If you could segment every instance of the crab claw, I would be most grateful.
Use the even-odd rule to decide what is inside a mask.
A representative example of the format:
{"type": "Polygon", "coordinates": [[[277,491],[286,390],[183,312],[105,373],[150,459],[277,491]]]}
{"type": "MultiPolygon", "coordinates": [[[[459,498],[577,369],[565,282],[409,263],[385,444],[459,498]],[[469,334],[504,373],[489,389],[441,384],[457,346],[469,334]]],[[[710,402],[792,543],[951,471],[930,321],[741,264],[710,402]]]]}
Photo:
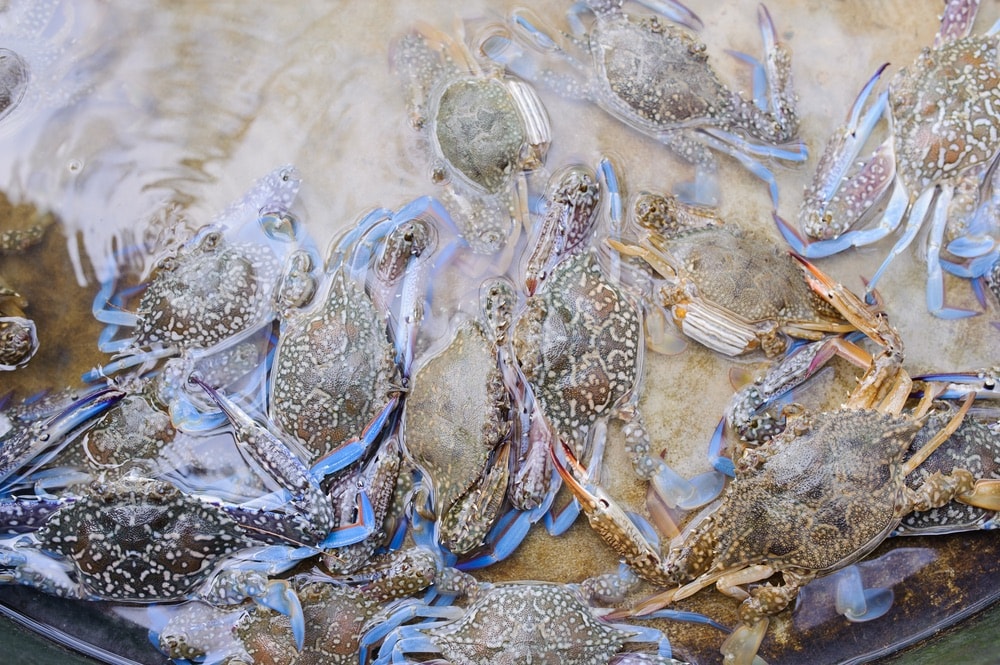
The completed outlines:
{"type": "Polygon", "coordinates": [[[650,543],[642,531],[620,506],[602,488],[588,481],[582,482],[576,476],[586,477],[586,470],[577,460],[568,445],[560,441],[569,468],[561,461],[554,448],[550,449],[555,468],[566,485],[578,500],[591,526],[625,561],[639,576],[655,584],[671,585],[675,582],[664,572],[662,558],[657,547],[650,543]]]}
{"type": "Polygon", "coordinates": [[[1000,480],[979,479],[972,490],[956,497],[960,502],[977,507],[992,511],[1000,511],[1000,480]]]}
{"type": "Polygon", "coordinates": [[[842,284],[832,279],[811,262],[795,253],[791,253],[792,257],[801,264],[805,272],[807,282],[816,293],[834,307],[856,328],[881,345],[903,348],[897,332],[889,325],[886,318],[881,315],[881,310],[866,303],[842,284]]]}
{"type": "Polygon", "coordinates": [[[302,650],[304,645],[305,629],[305,620],[301,603],[295,591],[287,581],[281,580],[274,580],[269,582],[263,595],[253,598],[257,603],[289,617],[292,632],[298,651],[302,650]]]}
{"type": "Polygon", "coordinates": [[[736,628],[724,642],[720,650],[724,657],[724,664],[729,665],[752,665],[770,621],[765,618],[750,626],[742,624],[736,628]]]}

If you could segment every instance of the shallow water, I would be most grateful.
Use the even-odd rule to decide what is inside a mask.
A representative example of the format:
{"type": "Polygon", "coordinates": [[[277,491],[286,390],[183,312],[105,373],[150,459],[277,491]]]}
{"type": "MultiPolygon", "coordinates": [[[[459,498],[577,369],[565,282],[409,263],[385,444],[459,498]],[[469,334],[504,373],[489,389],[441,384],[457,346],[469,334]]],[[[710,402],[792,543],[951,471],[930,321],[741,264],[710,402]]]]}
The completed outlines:
{"type": "MultiPolygon", "coordinates": [[[[38,322],[43,349],[26,369],[0,375],[0,395],[11,389],[23,396],[47,387],[75,384],[81,371],[107,359],[94,348],[99,327],[88,312],[96,283],[118,270],[140,274],[152,250],[207,221],[258,177],[283,163],[295,163],[304,181],[296,211],[320,246],[372,207],[397,207],[418,196],[434,193],[429,164],[409,123],[398,82],[389,69],[389,43],[419,19],[452,34],[456,19],[451,3],[422,1],[395,4],[300,2],[293,9],[270,3],[196,2],[109,3],[78,0],[71,2],[30,2],[36,21],[14,23],[23,2],[0,3],[0,46],[23,51],[38,73],[35,88],[0,125],[0,186],[16,200],[29,200],[56,213],[61,222],[39,246],[21,255],[0,257],[0,270],[31,303],[29,312],[38,322]],[[115,249],[131,248],[117,264],[110,260],[115,249]]],[[[934,39],[940,2],[879,2],[785,2],[768,2],[780,37],[792,48],[803,136],[813,156],[803,168],[774,167],[780,186],[779,213],[791,220],[828,133],[844,118],[856,92],[882,62],[902,67],[934,39]]],[[[671,465],[687,475],[707,468],[702,450],[729,398],[731,361],[691,345],[678,356],[648,355],[642,406],[650,432],[671,465]]],[[[905,338],[910,373],[969,369],[998,364],[1000,335],[990,324],[998,311],[954,323],[933,318],[924,309],[924,267],[913,249],[895,261],[880,285],[888,313],[905,338]]],[[[596,108],[541,91],[553,122],[553,140],[546,164],[550,171],[573,161],[594,164],[604,154],[616,160],[628,190],[669,189],[692,174],[661,146],[608,118],[596,108]]],[[[951,594],[944,616],[990,599],[1000,574],[995,566],[976,570],[962,555],[971,546],[987,563],[998,545],[989,533],[971,536],[908,539],[904,546],[933,548],[934,562],[896,594],[900,608],[918,607],[939,592],[951,594]],[[926,576],[941,586],[916,584],[926,576]],[[965,583],[979,590],[967,597],[965,583]]],[[[534,532],[514,559],[484,571],[483,579],[537,579],[573,581],[613,568],[616,559],[582,522],[558,542],[534,532]]],[[[755,1],[692,4],[705,23],[702,37],[722,78],[738,88],[749,86],[747,68],[724,51],[760,52],[755,1]]],[[[798,634],[790,621],[778,622],[763,650],[769,662],[796,662],[795,650],[806,647],[813,661],[834,662],[855,653],[857,644],[892,644],[918,635],[915,625],[880,632],[874,625],[836,626],[830,633],[798,634]]],[[[722,160],[720,211],[727,220],[775,236],[766,187],[730,160],[722,160]]],[[[822,262],[823,268],[852,288],[860,288],[892,244],[893,239],[822,262]]],[[[614,438],[604,479],[611,493],[635,507],[644,504],[645,488],[634,479],[614,438]]],[[[480,1],[463,4],[462,19],[500,19],[517,3],[480,1]]],[[[533,13],[560,27],[566,2],[533,2],[533,13]]],[[[948,280],[949,305],[977,307],[965,282],[948,280]]],[[[1000,2],[984,2],[975,30],[983,31],[1000,15],[1000,2]]],[[[918,620],[907,609],[892,622],[918,620]]],[[[692,650],[713,655],[715,647],[699,645],[692,650]]],[[[718,610],[731,621],[732,603],[718,610]]],[[[922,617],[926,628],[944,619],[922,617]]],[[[742,363],[751,374],[759,364],[742,363]]]]}

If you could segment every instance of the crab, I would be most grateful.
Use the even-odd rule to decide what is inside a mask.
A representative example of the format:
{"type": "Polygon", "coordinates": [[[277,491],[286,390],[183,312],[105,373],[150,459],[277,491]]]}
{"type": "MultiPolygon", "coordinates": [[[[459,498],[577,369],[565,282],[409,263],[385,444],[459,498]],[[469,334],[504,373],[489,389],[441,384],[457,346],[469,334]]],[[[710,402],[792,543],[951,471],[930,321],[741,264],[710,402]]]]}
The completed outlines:
{"type": "MultiPolygon", "coordinates": [[[[25,365],[36,353],[39,345],[36,324],[24,314],[29,302],[0,276],[0,371],[10,371],[25,365]]],[[[5,193],[0,193],[0,255],[23,252],[41,241],[47,228],[52,225],[55,219],[51,213],[41,213],[35,206],[28,204],[13,205],[5,193]]],[[[0,49],[0,90],[2,90],[3,54],[4,49],[0,49]]],[[[0,99],[0,119],[4,115],[0,99]]]]}
{"type": "MultiPolygon", "coordinates": [[[[307,253],[296,254],[280,290],[282,303],[281,324],[268,390],[270,418],[284,431],[303,444],[313,461],[330,456],[378,418],[386,418],[398,404],[409,374],[409,360],[422,305],[420,298],[427,286],[426,278],[433,265],[431,258],[437,247],[440,232],[451,222],[433,199],[419,199],[394,214],[380,209],[368,214],[332,247],[319,293],[312,297],[311,259],[307,253]],[[396,293],[405,301],[394,310],[392,305],[396,293]],[[446,224],[433,224],[431,217],[446,220],[446,224]],[[385,334],[388,320],[391,336],[385,334]]],[[[344,450],[346,464],[360,456],[344,450]]]]}
{"type": "Polygon", "coordinates": [[[173,658],[202,659],[206,662],[272,662],[300,665],[312,663],[353,663],[366,662],[365,652],[372,641],[367,635],[379,626],[394,601],[410,596],[431,584],[436,576],[434,556],[419,547],[387,554],[368,563],[362,576],[364,580],[328,578],[314,574],[299,575],[291,581],[301,602],[305,624],[305,640],[301,647],[297,646],[288,617],[266,607],[242,608],[238,612],[197,602],[178,607],[157,620],[163,626],[154,626],[155,640],[163,652],[173,658]]]}
{"type": "Polygon", "coordinates": [[[717,195],[715,150],[731,156],[768,184],[773,201],[777,202],[777,183],[772,173],[757,158],[762,157],[800,163],[806,159],[806,149],[799,143],[793,144],[798,126],[792,82],[790,52],[777,38],[768,10],[762,7],[757,15],[766,51],[764,64],[748,57],[767,84],[748,99],[724,86],[708,63],[706,48],[686,26],[700,25],[700,20],[678,2],[656,3],[656,8],[666,14],[667,22],[656,16],[631,16],[622,11],[622,0],[589,0],[584,5],[595,17],[588,33],[583,30],[576,5],[570,18],[577,35],[562,34],[565,46],[533,24],[522,14],[515,14],[512,21],[514,33],[537,50],[554,55],[570,65],[569,73],[540,68],[522,55],[506,56],[499,54],[515,72],[530,80],[538,80],[568,97],[590,100],[621,122],[661,142],[697,169],[695,183],[686,195],[692,202],[714,203],[717,195]]]}
{"type": "Polygon", "coordinates": [[[724,355],[737,356],[760,348],[769,358],[783,354],[788,346],[788,338],[816,340],[827,334],[850,331],[852,327],[833,308],[810,289],[795,261],[778,247],[745,234],[722,221],[711,209],[685,204],[673,196],[644,192],[635,198],[632,208],[633,220],[643,236],[637,245],[609,239],[608,243],[620,253],[640,257],[663,278],[652,305],[668,309],[676,325],[683,334],[724,355]]]}
{"type": "MultiPolygon", "coordinates": [[[[865,293],[870,296],[890,262],[910,244],[930,211],[931,223],[926,250],[927,272],[927,307],[936,317],[951,318],[970,316],[975,312],[945,306],[940,255],[949,217],[961,215],[965,197],[962,190],[976,189],[993,167],[1000,149],[996,136],[1000,128],[998,102],[997,25],[984,35],[969,35],[978,9],[978,0],[951,0],[946,6],[933,47],[924,48],[913,63],[897,71],[888,88],[864,109],[885,67],[880,68],[859,94],[847,122],[831,136],[811,184],[807,186],[799,214],[799,227],[813,242],[803,239],[796,230],[778,218],[780,230],[796,252],[811,259],[827,256],[854,246],[868,245],[892,234],[906,218],[905,229],[870,280],[865,293]],[[892,132],[858,171],[849,172],[857,155],[884,115],[892,132]],[[859,227],[888,198],[877,224],[859,227]]],[[[974,228],[951,228],[954,239],[945,248],[959,257],[995,256],[995,238],[985,238],[974,228]]]]}
{"type": "Polygon", "coordinates": [[[15,52],[6,48],[0,48],[0,120],[9,115],[17,106],[23,97],[28,86],[29,72],[28,66],[24,59],[15,52]]]}
{"type": "Polygon", "coordinates": [[[66,26],[65,7],[57,0],[47,0],[37,3],[12,4],[4,9],[4,21],[0,29],[0,41],[4,46],[0,51],[0,127],[4,133],[14,131],[44,112],[50,113],[70,104],[87,91],[90,80],[86,73],[88,53],[80,51],[78,41],[69,36],[70,31],[59,29],[66,26]]]}
{"type": "MultiPolygon", "coordinates": [[[[5,581],[32,585],[53,594],[79,598],[114,600],[135,603],[154,603],[198,597],[219,604],[236,604],[248,597],[289,615],[294,623],[297,643],[301,644],[303,625],[299,603],[286,582],[267,578],[324,549],[353,543],[368,536],[366,525],[337,525],[333,506],[319,484],[321,479],[303,464],[281,440],[251,419],[249,415],[198,378],[194,378],[230,417],[237,446],[253,465],[281,487],[279,491],[254,502],[235,505],[181,490],[168,480],[150,477],[148,466],[134,462],[125,473],[98,475],[84,490],[55,499],[14,498],[4,502],[6,521],[43,509],[49,513],[38,529],[6,539],[0,549],[5,581]]],[[[363,497],[357,505],[363,521],[370,519],[370,506],[363,497]]]]}
{"type": "Polygon", "coordinates": [[[419,130],[433,155],[432,176],[434,181],[445,185],[441,195],[473,249],[491,254],[506,241],[512,230],[515,190],[522,173],[538,168],[543,164],[550,140],[549,118],[538,96],[529,84],[505,73],[503,69],[475,59],[464,43],[456,41],[429,25],[421,24],[396,40],[392,50],[392,65],[406,90],[412,125],[419,130]]]}
{"type": "Polygon", "coordinates": [[[120,359],[85,375],[84,381],[93,381],[135,366],[155,363],[161,358],[184,354],[195,359],[230,347],[270,325],[276,319],[275,292],[286,258],[306,241],[299,223],[288,212],[301,182],[292,166],[284,166],[263,177],[242,197],[181,246],[159,258],[151,270],[148,281],[134,313],[123,310],[122,294],[114,295],[114,280],[104,283],[94,301],[93,316],[108,325],[98,344],[103,351],[117,354],[120,359]],[[121,326],[131,329],[131,334],[121,339],[113,339],[121,326]]]}
{"type": "MultiPolygon", "coordinates": [[[[580,167],[563,171],[563,181],[571,186],[553,188],[574,204],[568,205],[558,196],[549,204],[563,219],[556,226],[560,240],[550,243],[542,233],[536,242],[549,245],[560,258],[531,256],[526,271],[527,288],[531,292],[513,327],[513,347],[518,365],[533,396],[537,411],[532,417],[543,421],[548,434],[540,440],[568,442],[577,456],[590,455],[592,465],[598,466],[603,442],[604,424],[612,418],[621,420],[633,468],[639,477],[654,480],[654,486],[672,506],[679,502],[700,505],[703,497],[714,493],[713,478],[705,474],[679,488],[677,477],[661,460],[650,455],[650,441],[638,408],[644,355],[642,311],[633,295],[607,274],[598,254],[602,247],[591,238],[599,216],[599,196],[583,192],[598,185],[593,171],[580,167]],[[537,288],[528,280],[545,276],[537,288]],[[553,266],[531,271],[531,265],[553,266]],[[587,239],[568,243],[565,238],[587,239]]],[[[613,221],[621,218],[617,177],[609,160],[600,162],[601,177],[608,184],[609,218],[613,221]]],[[[550,528],[556,533],[566,529],[576,516],[573,510],[564,512],[550,528]]],[[[534,460],[535,476],[546,477],[552,468],[534,460]]],[[[540,448],[547,465],[550,444],[540,448]]],[[[609,271],[615,271],[616,257],[608,257],[609,271]]]]}
{"type": "Polygon", "coordinates": [[[736,463],[736,476],[717,505],[692,526],[664,557],[644,536],[617,504],[596,485],[581,483],[573,471],[557,467],[580,500],[593,528],[626,559],[638,575],[657,585],[676,587],[642,602],[630,612],[638,615],[691,595],[713,583],[724,593],[742,600],[739,610],[740,625],[722,647],[727,662],[750,664],[766,630],[769,616],[784,609],[808,581],[855,563],[882,542],[907,514],[940,506],[955,498],[968,503],[990,505],[996,484],[960,468],[932,475],[915,490],[906,485],[907,478],[952,434],[972,402],[968,399],[952,421],[912,456],[906,454],[923,423],[930,399],[911,412],[903,411],[913,381],[902,368],[903,350],[898,334],[881,313],[804,261],[810,285],[879,346],[858,386],[840,409],[813,413],[801,407],[782,433],[762,446],[745,450],[736,463]],[[743,585],[767,579],[780,571],[784,583],[745,590],[743,585]]]}
{"type": "MultiPolygon", "coordinates": [[[[971,472],[977,479],[1000,479],[1000,431],[996,426],[996,418],[994,413],[993,424],[970,414],[955,431],[915,472],[906,483],[912,488],[935,473],[948,474],[955,468],[963,468],[971,472]]],[[[920,535],[928,533],[946,533],[993,528],[996,510],[953,500],[945,505],[925,511],[916,511],[904,517],[895,532],[899,535],[920,535]]],[[[926,425],[915,437],[910,450],[912,455],[951,421],[953,408],[945,411],[931,414],[926,425]]]]}
{"type": "MultiPolygon", "coordinates": [[[[429,491],[433,513],[438,515],[438,542],[456,555],[464,554],[481,544],[500,511],[508,484],[509,439],[512,431],[512,397],[498,360],[498,345],[509,324],[509,320],[482,322],[478,319],[469,319],[459,324],[447,346],[424,363],[416,370],[406,401],[402,424],[405,446],[413,461],[423,472],[423,482],[429,491]]],[[[491,313],[512,311],[513,290],[496,288],[489,282],[482,290],[484,319],[491,313]],[[506,298],[506,303],[495,302],[495,298],[506,298]]]]}
{"type": "MultiPolygon", "coordinates": [[[[408,653],[441,654],[448,662],[457,665],[479,665],[535,662],[577,665],[615,663],[680,664],[672,658],[668,640],[659,630],[623,623],[613,623],[602,618],[609,611],[590,604],[592,600],[620,601],[622,593],[635,583],[634,575],[624,580],[618,572],[574,584],[563,584],[533,581],[520,581],[497,584],[467,584],[463,592],[471,601],[466,608],[408,604],[398,614],[433,617],[441,620],[397,627],[386,635],[375,664],[398,662],[408,653]],[[657,645],[657,652],[623,652],[627,645],[648,642],[657,645]]],[[[702,615],[676,612],[662,616],[721,627],[702,615]]]]}

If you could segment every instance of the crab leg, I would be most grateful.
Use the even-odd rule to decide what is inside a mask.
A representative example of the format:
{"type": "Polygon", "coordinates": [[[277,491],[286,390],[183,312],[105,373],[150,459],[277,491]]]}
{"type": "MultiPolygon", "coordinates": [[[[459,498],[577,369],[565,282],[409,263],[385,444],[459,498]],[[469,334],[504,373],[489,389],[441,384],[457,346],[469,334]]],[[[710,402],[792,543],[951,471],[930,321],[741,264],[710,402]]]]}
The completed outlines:
{"type": "Polygon", "coordinates": [[[893,380],[889,391],[892,401],[883,405],[887,410],[898,413],[909,394],[912,381],[900,368],[903,354],[903,345],[897,331],[890,325],[886,316],[867,304],[841,284],[833,280],[804,258],[792,254],[793,258],[800,262],[806,271],[806,279],[813,290],[837,309],[854,326],[878,344],[883,349],[874,357],[869,369],[861,380],[860,384],[845,404],[846,408],[865,408],[877,402],[884,394],[887,380],[893,380]]]}
{"type": "Polygon", "coordinates": [[[625,561],[639,576],[653,583],[666,586],[675,584],[664,572],[662,559],[659,550],[651,545],[643,533],[618,504],[600,487],[592,483],[583,484],[577,479],[576,474],[584,475],[586,471],[576,459],[569,447],[563,442],[562,449],[572,471],[565,467],[553,449],[551,453],[556,470],[579,502],[588,519],[591,526],[625,561]]]}
{"type": "Polygon", "coordinates": [[[234,402],[217,391],[195,375],[190,380],[203,388],[225,413],[233,425],[235,439],[239,448],[262,468],[265,473],[279,482],[291,494],[291,503],[299,517],[298,523],[290,528],[301,532],[300,536],[310,542],[321,542],[329,535],[336,520],[332,504],[308,469],[277,436],[256,422],[234,402]]]}

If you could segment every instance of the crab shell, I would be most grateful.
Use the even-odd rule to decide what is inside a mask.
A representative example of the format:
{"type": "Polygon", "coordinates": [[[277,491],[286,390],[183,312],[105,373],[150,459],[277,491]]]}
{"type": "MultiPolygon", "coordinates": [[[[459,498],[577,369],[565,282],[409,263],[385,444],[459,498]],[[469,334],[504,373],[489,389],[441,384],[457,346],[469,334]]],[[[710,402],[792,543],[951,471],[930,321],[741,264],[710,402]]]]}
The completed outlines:
{"type": "Polygon", "coordinates": [[[679,580],[693,578],[709,570],[733,570],[754,564],[819,573],[840,568],[861,558],[879,544],[899,522],[907,508],[903,459],[921,423],[869,410],[846,410],[819,414],[795,420],[783,433],[759,449],[749,451],[737,464],[737,479],[729,486],[719,506],[668,558],[666,568],[679,580]]]}
{"type": "Polygon", "coordinates": [[[596,420],[613,415],[611,411],[635,391],[640,381],[643,356],[642,327],[638,308],[624,291],[605,278],[593,252],[588,251],[563,259],[527,304],[515,326],[513,343],[517,359],[532,387],[546,417],[563,440],[580,443],[596,420]]]}

